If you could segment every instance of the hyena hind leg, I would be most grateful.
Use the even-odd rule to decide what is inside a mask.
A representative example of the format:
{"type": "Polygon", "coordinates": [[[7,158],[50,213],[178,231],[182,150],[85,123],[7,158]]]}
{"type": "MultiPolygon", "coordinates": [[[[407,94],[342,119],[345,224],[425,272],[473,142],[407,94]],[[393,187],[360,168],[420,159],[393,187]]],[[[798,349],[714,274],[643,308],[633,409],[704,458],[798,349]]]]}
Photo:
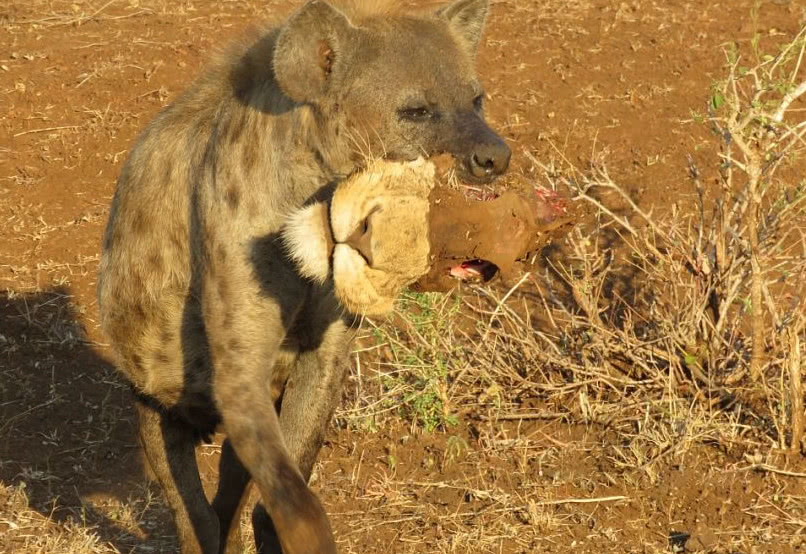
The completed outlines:
{"type": "Polygon", "coordinates": [[[251,519],[253,528],[256,550],[257,554],[282,554],[282,549],[271,519],[262,501],[256,504],[253,510],[251,519]]]}
{"type": "Polygon", "coordinates": [[[221,554],[241,554],[244,550],[243,539],[240,529],[240,516],[248,495],[247,488],[251,480],[251,475],[238,458],[229,439],[225,439],[222,445],[221,456],[219,463],[219,480],[217,492],[212,504],[219,520],[220,540],[219,544],[221,554]]]}
{"type": "Polygon", "coordinates": [[[153,474],[160,484],[170,508],[173,512],[182,554],[219,554],[219,523],[215,512],[205,497],[195,456],[196,437],[189,425],[139,399],[136,403],[139,423],[139,441],[153,474]]]}

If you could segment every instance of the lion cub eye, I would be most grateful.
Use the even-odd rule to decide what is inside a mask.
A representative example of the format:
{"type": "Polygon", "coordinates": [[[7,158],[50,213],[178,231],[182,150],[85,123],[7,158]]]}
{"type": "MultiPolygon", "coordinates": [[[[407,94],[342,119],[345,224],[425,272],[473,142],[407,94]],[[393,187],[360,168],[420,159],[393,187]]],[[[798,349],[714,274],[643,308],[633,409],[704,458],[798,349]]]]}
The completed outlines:
{"type": "Polygon", "coordinates": [[[484,98],[484,94],[480,94],[474,98],[473,101],[473,105],[475,110],[480,111],[483,109],[484,98]]]}

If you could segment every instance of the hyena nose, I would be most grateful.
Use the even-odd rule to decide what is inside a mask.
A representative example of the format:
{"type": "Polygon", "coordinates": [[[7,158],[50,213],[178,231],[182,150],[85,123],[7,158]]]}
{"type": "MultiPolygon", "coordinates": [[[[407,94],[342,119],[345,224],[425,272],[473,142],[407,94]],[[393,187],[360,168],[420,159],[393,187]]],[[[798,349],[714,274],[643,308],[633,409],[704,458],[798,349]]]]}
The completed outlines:
{"type": "Polygon", "coordinates": [[[487,142],[479,144],[473,149],[470,161],[470,170],[473,176],[479,179],[491,179],[504,173],[508,167],[511,155],[511,151],[504,141],[499,139],[493,142],[487,142]]]}

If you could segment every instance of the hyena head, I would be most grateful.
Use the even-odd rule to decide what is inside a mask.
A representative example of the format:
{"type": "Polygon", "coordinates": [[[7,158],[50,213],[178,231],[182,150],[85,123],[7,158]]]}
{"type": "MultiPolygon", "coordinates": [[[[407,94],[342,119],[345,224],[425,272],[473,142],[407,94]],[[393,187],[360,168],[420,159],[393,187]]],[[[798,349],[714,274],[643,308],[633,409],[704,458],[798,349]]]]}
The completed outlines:
{"type": "Polygon", "coordinates": [[[474,68],[474,60],[488,9],[488,0],[457,0],[432,12],[416,15],[381,13],[349,16],[322,0],[314,0],[304,6],[290,19],[277,38],[273,63],[276,78],[284,93],[294,100],[312,105],[329,120],[338,120],[342,128],[360,137],[359,145],[372,154],[395,160],[411,160],[417,157],[449,153],[457,160],[460,177],[476,183],[489,182],[507,169],[511,153],[509,147],[485,122],[483,111],[484,94],[474,68]]]}

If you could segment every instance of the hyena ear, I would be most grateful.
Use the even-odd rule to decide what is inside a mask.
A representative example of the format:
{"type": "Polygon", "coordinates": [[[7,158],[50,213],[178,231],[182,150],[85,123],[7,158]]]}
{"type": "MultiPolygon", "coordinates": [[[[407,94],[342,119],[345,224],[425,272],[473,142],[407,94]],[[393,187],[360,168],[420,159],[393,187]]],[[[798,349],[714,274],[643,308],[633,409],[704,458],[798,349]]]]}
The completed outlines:
{"type": "Polygon", "coordinates": [[[273,57],[273,66],[275,77],[282,90],[293,100],[301,102],[314,102],[326,93],[336,71],[343,63],[341,57],[343,48],[353,27],[345,15],[323,0],[310,0],[296,12],[280,31],[276,41],[273,57]]]}
{"type": "Polygon", "coordinates": [[[469,48],[471,53],[475,54],[479,44],[488,11],[489,0],[456,0],[452,3],[441,7],[437,12],[438,16],[448,21],[450,26],[463,40],[469,48]]]}

